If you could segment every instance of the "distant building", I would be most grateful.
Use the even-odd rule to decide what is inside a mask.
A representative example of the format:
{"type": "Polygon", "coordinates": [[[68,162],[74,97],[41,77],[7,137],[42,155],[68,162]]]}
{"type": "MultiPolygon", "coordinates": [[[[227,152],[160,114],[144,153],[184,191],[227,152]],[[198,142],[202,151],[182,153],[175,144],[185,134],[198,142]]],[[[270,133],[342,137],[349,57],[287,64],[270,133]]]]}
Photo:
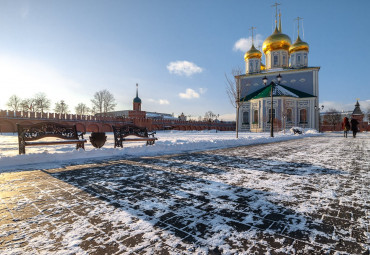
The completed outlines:
{"type": "Polygon", "coordinates": [[[275,30],[272,35],[266,38],[262,46],[262,50],[265,56],[266,64],[262,63],[262,53],[253,45],[253,27],[252,30],[252,46],[250,50],[246,52],[244,57],[246,66],[246,73],[235,77],[237,81],[240,92],[240,100],[242,103],[239,109],[239,130],[243,131],[262,132],[270,131],[270,126],[271,114],[274,119],[274,129],[288,128],[295,126],[318,129],[319,127],[319,111],[317,110],[319,93],[319,85],[318,74],[321,67],[309,67],[308,62],[309,46],[307,42],[302,41],[299,35],[299,26],[296,41],[292,43],[290,37],[282,32],[281,21],[281,16],[279,13],[279,26],[277,23],[277,16],[275,22],[275,30]],[[271,100],[271,85],[273,88],[273,108],[271,100]],[[267,77],[267,87],[263,82],[263,77],[267,77]],[[278,82],[277,75],[281,76],[281,81],[278,82]]]}
{"type": "Polygon", "coordinates": [[[370,129],[369,120],[365,121],[365,115],[362,111],[359,104],[358,99],[355,105],[355,106],[354,111],[329,112],[324,112],[320,114],[321,124],[321,130],[324,131],[340,131],[342,130],[341,123],[344,117],[346,117],[350,119],[353,118],[359,121],[359,127],[360,131],[370,131],[370,129]],[[338,116],[339,121],[336,122],[338,123],[329,123],[332,118],[330,118],[330,114],[331,116],[335,115],[338,116]]]}
{"type": "Polygon", "coordinates": [[[186,121],[187,119],[187,118],[184,114],[183,112],[178,118],[178,119],[182,121],[186,121]]]}
{"type": "Polygon", "coordinates": [[[150,112],[142,111],[141,108],[142,101],[138,96],[138,84],[136,84],[136,96],[133,100],[133,110],[125,110],[108,112],[103,114],[96,114],[96,116],[105,115],[103,116],[117,117],[136,118],[141,119],[145,118],[152,119],[168,119],[177,120],[172,114],[164,113],[150,112]]]}

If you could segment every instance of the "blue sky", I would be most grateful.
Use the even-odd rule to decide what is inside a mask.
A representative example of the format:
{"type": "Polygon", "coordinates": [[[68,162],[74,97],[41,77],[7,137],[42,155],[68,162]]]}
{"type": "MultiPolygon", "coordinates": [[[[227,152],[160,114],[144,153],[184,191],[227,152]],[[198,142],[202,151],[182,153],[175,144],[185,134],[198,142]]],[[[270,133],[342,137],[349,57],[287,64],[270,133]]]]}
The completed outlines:
{"type": "MultiPolygon", "coordinates": [[[[2,91],[0,98],[0,108],[5,109],[6,100],[14,93],[23,98],[31,97],[38,92],[45,92],[53,104],[62,99],[68,102],[71,112],[80,101],[89,105],[95,91],[106,89],[114,93],[117,103],[116,110],[131,109],[135,91],[135,84],[139,82],[139,95],[143,102],[142,110],[199,116],[210,110],[226,119],[231,119],[235,111],[229,102],[225,90],[226,85],[225,74],[230,74],[232,69],[239,66],[244,70],[244,52],[235,46],[241,38],[250,39],[250,26],[256,26],[257,39],[263,40],[272,33],[274,21],[273,1],[196,0],[120,1],[36,1],[0,0],[0,84],[2,91]]],[[[366,73],[370,69],[369,32],[370,20],[367,12],[370,8],[370,1],[295,1],[281,0],[283,32],[289,35],[294,42],[296,35],[296,24],[293,20],[298,16],[303,17],[304,40],[310,44],[309,66],[319,66],[320,102],[327,108],[334,107],[340,110],[352,110],[358,97],[364,111],[370,106],[370,91],[366,73]]]]}

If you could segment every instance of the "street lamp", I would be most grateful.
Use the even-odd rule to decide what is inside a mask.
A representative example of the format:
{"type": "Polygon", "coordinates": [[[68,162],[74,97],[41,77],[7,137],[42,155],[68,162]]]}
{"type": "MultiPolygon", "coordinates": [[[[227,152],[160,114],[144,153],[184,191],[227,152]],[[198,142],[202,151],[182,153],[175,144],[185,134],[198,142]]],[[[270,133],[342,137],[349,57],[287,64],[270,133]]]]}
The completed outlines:
{"type": "Polygon", "coordinates": [[[318,123],[319,125],[318,130],[319,128],[319,134],[320,132],[320,110],[323,110],[324,109],[324,105],[322,105],[320,109],[320,106],[315,106],[315,110],[317,110],[319,114],[319,119],[318,123]]]}
{"type": "MultiPolygon", "coordinates": [[[[273,110],[273,88],[275,84],[273,81],[270,83],[271,87],[271,93],[270,91],[271,97],[271,111],[270,116],[271,114],[270,124],[271,122],[270,129],[270,136],[273,137],[274,137],[273,126],[274,119],[273,110]]],[[[267,83],[268,80],[266,76],[265,75],[262,79],[263,82],[266,87],[267,83]]],[[[282,78],[282,77],[279,72],[279,75],[276,77],[278,82],[279,85],[282,78]]]]}

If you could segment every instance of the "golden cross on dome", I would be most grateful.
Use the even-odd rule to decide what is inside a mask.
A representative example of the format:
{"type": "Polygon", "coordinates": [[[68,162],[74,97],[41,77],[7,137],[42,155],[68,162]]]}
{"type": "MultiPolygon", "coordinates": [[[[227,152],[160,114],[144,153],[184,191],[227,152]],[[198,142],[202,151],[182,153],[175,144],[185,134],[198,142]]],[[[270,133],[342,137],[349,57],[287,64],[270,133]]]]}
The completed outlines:
{"type": "Polygon", "coordinates": [[[275,4],[271,6],[276,8],[275,23],[277,24],[278,9],[278,6],[282,4],[275,2],[275,4]]]}
{"type": "Polygon", "coordinates": [[[355,99],[358,101],[361,99],[357,98],[355,99]]]}
{"type": "Polygon", "coordinates": [[[253,33],[254,29],[255,29],[257,28],[252,26],[249,30],[251,30],[252,34],[252,46],[253,44],[253,33]]]}
{"type": "Polygon", "coordinates": [[[298,16],[296,19],[293,20],[297,20],[297,24],[298,23],[297,25],[298,31],[298,37],[299,35],[299,20],[303,20],[304,19],[298,16]]]}

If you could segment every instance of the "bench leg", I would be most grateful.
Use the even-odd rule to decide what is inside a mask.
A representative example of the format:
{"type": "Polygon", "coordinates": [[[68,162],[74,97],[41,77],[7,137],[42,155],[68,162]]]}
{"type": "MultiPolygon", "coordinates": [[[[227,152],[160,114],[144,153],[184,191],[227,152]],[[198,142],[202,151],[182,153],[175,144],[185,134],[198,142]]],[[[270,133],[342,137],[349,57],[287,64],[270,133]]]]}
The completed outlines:
{"type": "Polygon", "coordinates": [[[147,147],[149,145],[154,145],[155,142],[153,141],[147,141],[147,145],[146,143],[147,147]]]}
{"type": "Polygon", "coordinates": [[[83,141],[82,143],[77,143],[76,146],[76,150],[80,149],[81,148],[85,150],[83,141]]]}
{"type": "Polygon", "coordinates": [[[19,154],[25,154],[25,146],[24,141],[21,140],[23,139],[19,139],[19,154]]]}
{"type": "Polygon", "coordinates": [[[25,145],[20,143],[19,146],[19,154],[25,154],[25,145]]]}

